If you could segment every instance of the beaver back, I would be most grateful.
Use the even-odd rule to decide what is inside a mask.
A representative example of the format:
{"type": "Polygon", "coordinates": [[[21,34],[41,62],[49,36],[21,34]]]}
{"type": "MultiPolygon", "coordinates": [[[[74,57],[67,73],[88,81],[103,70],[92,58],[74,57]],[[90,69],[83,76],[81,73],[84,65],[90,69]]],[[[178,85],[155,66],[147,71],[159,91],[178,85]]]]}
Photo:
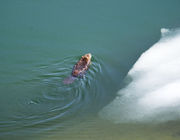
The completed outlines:
{"type": "Polygon", "coordinates": [[[72,75],[76,77],[81,76],[83,75],[88,68],[89,65],[88,60],[87,58],[83,57],[78,61],[80,62],[77,62],[73,69],[72,74],[72,75]]]}

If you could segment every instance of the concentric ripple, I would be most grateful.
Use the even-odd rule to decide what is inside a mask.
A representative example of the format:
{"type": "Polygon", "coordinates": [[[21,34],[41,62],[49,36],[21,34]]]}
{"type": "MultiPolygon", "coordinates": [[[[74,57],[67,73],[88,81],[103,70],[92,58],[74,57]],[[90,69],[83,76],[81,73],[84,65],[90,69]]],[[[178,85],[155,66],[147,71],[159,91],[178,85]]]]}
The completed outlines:
{"type": "MultiPolygon", "coordinates": [[[[97,101],[101,98],[102,89],[99,82],[98,77],[101,77],[102,69],[101,71],[102,64],[100,60],[93,56],[91,65],[89,69],[83,78],[77,79],[71,84],[67,85],[63,84],[63,80],[71,74],[72,69],[73,65],[77,62],[80,56],[69,56],[60,61],[53,62],[49,65],[39,65],[36,67],[38,75],[36,79],[25,80],[26,85],[31,87],[27,92],[27,96],[20,99],[17,104],[18,108],[15,112],[11,117],[12,122],[8,121],[5,125],[0,123],[0,127],[6,127],[9,131],[12,127],[12,131],[18,132],[36,132],[54,129],[54,128],[59,127],[65,127],[67,124],[67,122],[73,120],[73,119],[95,111],[94,106],[99,106],[96,104],[101,104],[97,101]]],[[[9,133],[3,128],[5,134],[9,133]]]]}

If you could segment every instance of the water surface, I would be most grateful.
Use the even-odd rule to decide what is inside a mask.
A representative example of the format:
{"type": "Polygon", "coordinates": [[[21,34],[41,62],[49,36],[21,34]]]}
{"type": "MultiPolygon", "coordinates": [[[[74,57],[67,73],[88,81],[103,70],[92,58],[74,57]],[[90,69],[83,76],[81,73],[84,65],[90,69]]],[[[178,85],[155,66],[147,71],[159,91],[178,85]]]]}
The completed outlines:
{"type": "MultiPolygon", "coordinates": [[[[100,112],[116,99],[117,94],[126,84],[123,80],[129,71],[142,53],[148,49],[161,38],[161,28],[175,29],[179,27],[180,15],[179,0],[172,1],[168,0],[151,1],[137,0],[133,1],[125,0],[105,0],[101,1],[91,0],[80,0],[76,1],[70,0],[52,0],[54,1],[40,0],[36,1],[32,0],[27,1],[19,0],[2,0],[0,6],[0,107],[0,139],[87,139],[109,139],[158,139],[160,136],[163,140],[168,139],[179,139],[179,116],[171,122],[167,121],[160,124],[143,123],[122,122],[115,124],[112,118],[117,118],[116,113],[112,113],[113,117],[109,119],[99,116],[100,112]],[[64,85],[63,80],[70,75],[73,66],[84,53],[92,53],[92,65],[84,78],[76,80],[72,85],[64,85]]],[[[130,106],[135,104],[130,102],[130,106]]],[[[118,113],[120,111],[115,109],[118,113]]]]}

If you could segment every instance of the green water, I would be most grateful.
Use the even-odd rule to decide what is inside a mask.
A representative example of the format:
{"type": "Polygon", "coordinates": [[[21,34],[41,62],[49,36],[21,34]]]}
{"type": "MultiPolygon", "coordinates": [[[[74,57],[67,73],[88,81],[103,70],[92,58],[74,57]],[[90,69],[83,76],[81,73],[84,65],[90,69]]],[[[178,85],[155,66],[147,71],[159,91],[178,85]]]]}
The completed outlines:
{"type": "Polygon", "coordinates": [[[180,26],[180,7],[180,0],[163,0],[155,1],[137,0],[133,1],[127,0],[54,0],[50,1],[44,0],[31,0],[27,1],[21,0],[1,0],[0,3],[0,139],[93,139],[102,140],[133,139],[161,139],[165,140],[174,139],[179,139],[179,133],[180,129],[177,123],[165,123],[160,125],[142,124],[114,124],[111,122],[103,120],[97,115],[100,110],[114,99],[118,90],[121,88],[121,83],[129,70],[143,52],[160,39],[160,28],[176,28],[180,26]],[[81,56],[90,52],[92,55],[92,65],[84,78],[76,80],[72,85],[64,85],[62,80],[70,75],[73,66],[81,56]]]}

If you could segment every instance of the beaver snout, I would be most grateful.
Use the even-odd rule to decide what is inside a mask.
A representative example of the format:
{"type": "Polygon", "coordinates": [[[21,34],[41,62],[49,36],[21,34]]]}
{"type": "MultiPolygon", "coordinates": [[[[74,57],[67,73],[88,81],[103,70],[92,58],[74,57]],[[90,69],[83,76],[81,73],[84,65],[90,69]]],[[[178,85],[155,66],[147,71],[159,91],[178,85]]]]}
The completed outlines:
{"type": "Polygon", "coordinates": [[[89,54],[83,55],[89,59],[91,59],[92,56],[91,53],[87,53],[89,54]]]}

